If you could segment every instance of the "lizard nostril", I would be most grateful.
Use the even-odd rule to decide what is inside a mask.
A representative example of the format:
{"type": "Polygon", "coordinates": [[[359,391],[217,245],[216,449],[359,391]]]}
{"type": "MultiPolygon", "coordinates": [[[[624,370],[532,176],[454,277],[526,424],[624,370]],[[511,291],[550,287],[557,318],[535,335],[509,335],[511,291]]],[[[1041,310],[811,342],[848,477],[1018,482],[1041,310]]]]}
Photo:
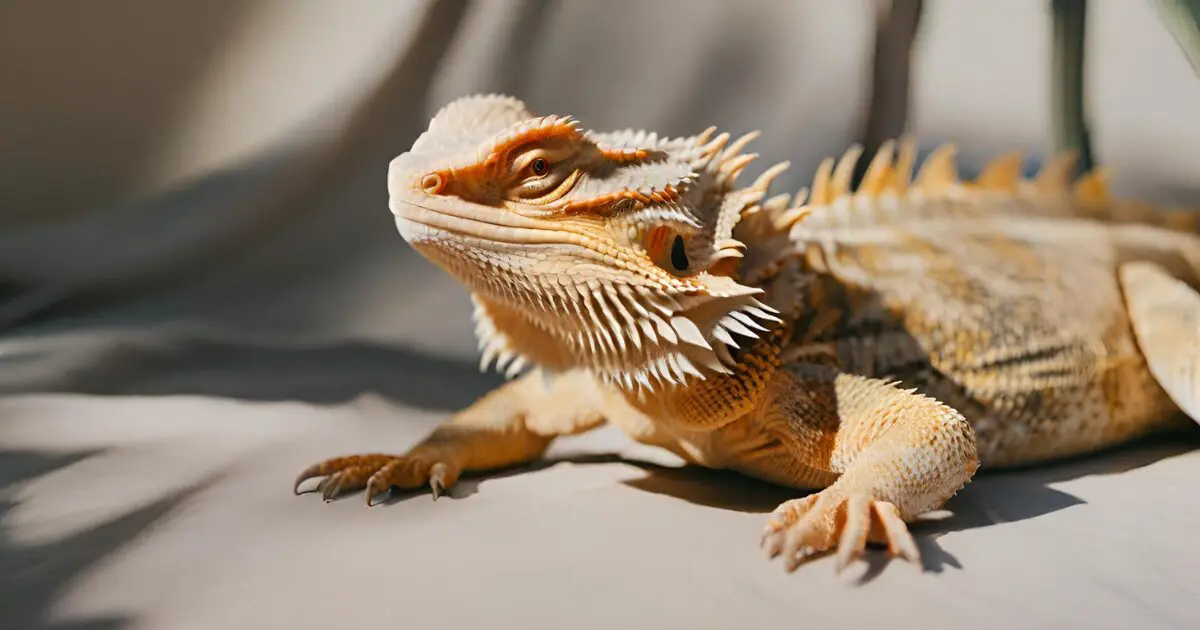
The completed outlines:
{"type": "Polygon", "coordinates": [[[442,189],[444,182],[442,176],[436,173],[430,173],[423,177],[420,184],[422,190],[427,194],[438,194],[442,189]]]}

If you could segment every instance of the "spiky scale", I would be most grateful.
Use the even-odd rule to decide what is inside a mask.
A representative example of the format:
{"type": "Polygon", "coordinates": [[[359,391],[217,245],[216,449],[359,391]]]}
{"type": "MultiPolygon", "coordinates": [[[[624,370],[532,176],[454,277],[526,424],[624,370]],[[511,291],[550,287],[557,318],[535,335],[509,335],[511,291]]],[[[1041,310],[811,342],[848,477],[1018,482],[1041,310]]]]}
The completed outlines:
{"type": "Polygon", "coordinates": [[[686,317],[673,317],[670,323],[671,328],[677,335],[678,340],[705,349],[711,349],[711,347],[696,324],[686,317]]]}
{"type": "Polygon", "coordinates": [[[732,315],[732,313],[719,321],[719,325],[732,332],[750,338],[757,338],[757,334],[732,315]]]}
{"type": "Polygon", "coordinates": [[[769,330],[764,327],[746,314],[743,310],[735,310],[730,313],[731,316],[749,328],[762,332],[766,332],[769,330]]]}
{"type": "MultiPolygon", "coordinates": [[[[736,340],[731,336],[727,330],[720,325],[713,327],[712,333],[715,337],[722,342],[727,345],[735,348],[740,347],[736,340]]],[[[721,348],[721,344],[718,344],[717,348],[721,348]]]]}

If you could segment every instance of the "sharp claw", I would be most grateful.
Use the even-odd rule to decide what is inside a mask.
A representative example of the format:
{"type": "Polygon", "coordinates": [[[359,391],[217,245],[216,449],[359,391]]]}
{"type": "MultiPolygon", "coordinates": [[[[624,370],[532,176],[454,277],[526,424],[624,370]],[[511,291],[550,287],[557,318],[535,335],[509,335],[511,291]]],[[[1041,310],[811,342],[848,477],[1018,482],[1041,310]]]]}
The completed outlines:
{"type": "Polygon", "coordinates": [[[848,566],[853,559],[854,556],[838,554],[835,566],[835,575],[840,575],[848,566]]]}
{"type": "Polygon", "coordinates": [[[436,501],[445,492],[445,485],[446,465],[438,463],[431,466],[429,484],[431,489],[433,501],[436,501]]]}
{"type": "Polygon", "coordinates": [[[769,558],[774,558],[779,554],[782,548],[783,528],[777,525],[773,522],[769,522],[764,528],[760,541],[760,548],[764,549],[767,553],[769,558]]]}
{"type": "Polygon", "coordinates": [[[794,572],[808,555],[805,549],[803,548],[797,550],[786,558],[785,565],[785,570],[789,573],[794,572]]]}
{"type": "MultiPolygon", "coordinates": [[[[799,544],[784,550],[785,562],[785,568],[788,573],[792,573],[802,565],[808,563],[811,559],[825,553],[825,549],[808,542],[803,542],[799,544]]],[[[836,566],[836,573],[840,573],[844,566],[836,566]]],[[[836,560],[840,564],[841,560],[840,558],[836,560]]]]}
{"type": "Polygon", "coordinates": [[[342,473],[336,473],[328,478],[321,484],[324,486],[323,495],[323,500],[326,502],[331,502],[337,495],[341,487],[342,473]]]}
{"type": "Polygon", "coordinates": [[[906,525],[901,518],[896,507],[891,504],[876,504],[875,508],[886,533],[889,551],[892,555],[917,564],[921,564],[920,551],[906,525]]]}
{"type": "Polygon", "coordinates": [[[773,559],[779,555],[782,550],[781,536],[776,535],[772,537],[764,539],[763,544],[767,552],[769,558],[773,559]]]}
{"type": "Polygon", "coordinates": [[[367,507],[372,507],[377,504],[372,501],[377,496],[384,493],[384,491],[390,491],[390,486],[380,488],[381,476],[387,468],[385,467],[372,474],[368,479],[364,489],[364,494],[367,507]]]}
{"type": "Polygon", "coordinates": [[[294,494],[298,495],[302,494],[299,490],[300,485],[306,481],[315,477],[319,476],[319,465],[315,465],[307,468],[300,473],[296,478],[294,482],[293,489],[294,494]]]}
{"type": "Polygon", "coordinates": [[[919,565],[921,561],[919,552],[915,551],[915,542],[907,542],[901,547],[898,556],[905,560],[919,565]]]}

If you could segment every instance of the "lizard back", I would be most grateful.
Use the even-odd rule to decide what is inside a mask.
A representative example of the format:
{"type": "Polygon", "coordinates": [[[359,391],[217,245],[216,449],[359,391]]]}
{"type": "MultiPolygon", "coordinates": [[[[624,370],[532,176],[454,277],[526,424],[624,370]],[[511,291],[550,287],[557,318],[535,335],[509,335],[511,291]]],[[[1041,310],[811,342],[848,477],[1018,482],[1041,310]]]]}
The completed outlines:
{"type": "MultiPolygon", "coordinates": [[[[830,195],[809,204],[810,213],[790,229],[786,244],[760,239],[747,254],[748,271],[797,317],[785,361],[823,352],[833,355],[847,372],[897,381],[960,409],[975,429],[981,460],[991,466],[1017,465],[1100,449],[1186,421],[1153,376],[1135,338],[1117,274],[1119,264],[1135,259],[1159,261],[1196,287],[1198,268],[1191,253],[1200,251],[1200,237],[1165,226],[1192,227],[1171,213],[1154,214],[1141,205],[1136,215],[1102,195],[1091,198],[1061,186],[1022,189],[1016,179],[1003,186],[972,186],[959,182],[952,171],[926,176],[924,183],[904,192],[830,195]]],[[[814,190],[822,189],[820,172],[814,190]]]]}

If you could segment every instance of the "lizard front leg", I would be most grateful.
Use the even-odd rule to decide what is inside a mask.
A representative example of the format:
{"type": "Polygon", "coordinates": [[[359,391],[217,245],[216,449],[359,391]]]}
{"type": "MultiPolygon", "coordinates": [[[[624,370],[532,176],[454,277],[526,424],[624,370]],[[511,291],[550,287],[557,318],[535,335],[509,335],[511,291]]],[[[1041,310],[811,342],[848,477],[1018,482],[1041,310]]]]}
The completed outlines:
{"type": "Polygon", "coordinates": [[[403,454],[370,453],[331,458],[308,467],[296,479],[294,489],[299,495],[301,484],[312,478],[325,477],[317,487],[327,502],[343,492],[365,489],[367,505],[371,505],[374,497],[392,487],[410,489],[428,485],[435,499],[455,484],[463,472],[492,470],[531,461],[542,455],[555,437],[583,432],[598,426],[605,421],[604,409],[613,396],[584,373],[568,373],[544,382],[540,374],[533,372],[497,388],[438,426],[422,441],[403,454]]]}
{"type": "Polygon", "coordinates": [[[868,540],[885,543],[892,554],[919,563],[919,551],[905,523],[940,506],[968,482],[979,466],[973,431],[961,414],[937,401],[880,380],[842,373],[830,365],[798,364],[776,373],[759,414],[765,429],[777,435],[796,462],[794,484],[799,486],[826,485],[824,491],[780,505],[764,529],[764,544],[771,558],[783,554],[788,571],[794,570],[808,555],[836,549],[838,571],[862,553],[868,540]]]}

